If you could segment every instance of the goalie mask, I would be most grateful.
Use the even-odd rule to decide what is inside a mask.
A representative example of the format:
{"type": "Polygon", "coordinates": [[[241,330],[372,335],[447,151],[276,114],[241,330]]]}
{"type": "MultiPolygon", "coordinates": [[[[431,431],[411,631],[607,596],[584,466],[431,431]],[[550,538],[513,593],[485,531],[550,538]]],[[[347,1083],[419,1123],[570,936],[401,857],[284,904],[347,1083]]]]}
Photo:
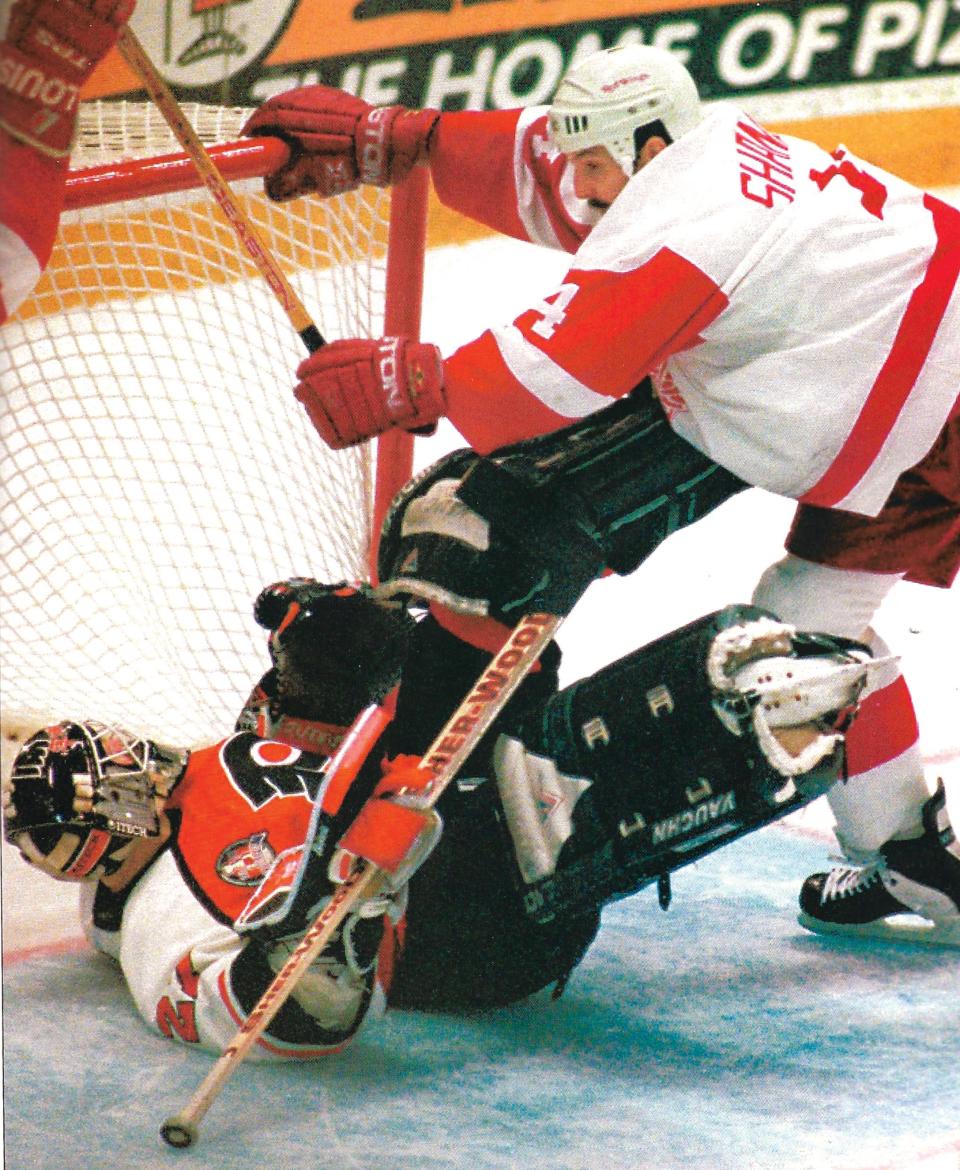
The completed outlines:
{"type": "Polygon", "coordinates": [[[186,767],[187,753],[164,748],[117,728],[93,722],[64,722],[36,732],[18,753],[3,787],[4,834],[26,860],[59,880],[75,881],[114,873],[136,840],[160,835],[159,803],[169,792],[186,767]]]}

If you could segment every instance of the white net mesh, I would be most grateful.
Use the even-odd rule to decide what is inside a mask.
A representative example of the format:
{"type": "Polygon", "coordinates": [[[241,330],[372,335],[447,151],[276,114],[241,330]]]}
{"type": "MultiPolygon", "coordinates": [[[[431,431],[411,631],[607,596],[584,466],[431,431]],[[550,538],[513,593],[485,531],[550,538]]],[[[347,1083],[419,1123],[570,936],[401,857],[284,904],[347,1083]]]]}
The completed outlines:
{"type": "MultiPolygon", "coordinates": [[[[254,681],[268,665],[264,633],[252,620],[253,599],[264,585],[294,574],[334,580],[366,577],[370,530],[372,455],[368,449],[331,453],[315,434],[291,391],[303,344],[203,189],[66,214],[51,264],[31,300],[1,331],[0,370],[3,391],[0,628],[4,728],[31,728],[64,717],[101,719],[166,742],[192,746],[228,732],[254,681]]],[[[370,188],[338,200],[311,200],[271,206],[255,179],[233,186],[326,338],[382,333],[389,200],[370,188]]],[[[73,168],[180,150],[152,106],[97,102],[85,109],[73,168]]],[[[206,144],[236,139],[246,111],[188,106],[184,110],[206,144]]]]}

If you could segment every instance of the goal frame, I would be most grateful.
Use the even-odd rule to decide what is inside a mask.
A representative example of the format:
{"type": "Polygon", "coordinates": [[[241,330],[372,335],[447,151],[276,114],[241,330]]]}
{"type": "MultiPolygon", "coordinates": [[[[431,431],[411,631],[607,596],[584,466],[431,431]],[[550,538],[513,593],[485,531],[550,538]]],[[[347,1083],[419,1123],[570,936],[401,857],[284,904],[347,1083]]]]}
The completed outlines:
{"type": "MultiPolygon", "coordinates": [[[[269,662],[248,608],[258,589],[293,572],[377,582],[377,543],[384,516],[413,471],[414,435],[399,430],[345,452],[328,450],[293,397],[297,363],[305,354],[267,279],[258,274],[189,154],[178,150],[146,103],[90,114],[89,153],[67,174],[57,252],[25,308],[11,318],[4,348],[4,434],[13,440],[4,455],[4,547],[11,553],[2,605],[4,691],[0,727],[15,739],[45,723],[77,714],[118,724],[159,741],[194,746],[215,741],[269,662]],[[236,524],[230,521],[231,475],[239,476],[236,524]],[[215,314],[236,304],[225,331],[216,332],[215,314]],[[248,480],[236,458],[252,455],[248,480]],[[171,311],[182,294],[188,312],[171,311]]],[[[254,210],[253,227],[299,284],[326,337],[420,335],[430,179],[424,166],[388,191],[367,188],[330,202],[313,196],[271,206],[260,182],[289,156],[289,145],[276,138],[240,139],[237,107],[197,107],[193,115],[222,176],[254,210]]]]}
{"type": "MultiPolygon", "coordinates": [[[[391,189],[385,281],[384,335],[420,339],[430,179],[427,167],[415,167],[408,177],[391,189]]],[[[64,212],[201,188],[204,182],[192,159],[183,151],[143,158],[131,159],[71,170],[66,179],[64,212]]],[[[377,581],[377,553],[380,528],[394,495],[410,477],[413,465],[414,435],[395,429],[376,440],[373,503],[368,569],[371,581],[377,581]]],[[[290,148],[280,139],[266,136],[213,145],[206,150],[225,180],[261,178],[284,163],[290,148]]]]}

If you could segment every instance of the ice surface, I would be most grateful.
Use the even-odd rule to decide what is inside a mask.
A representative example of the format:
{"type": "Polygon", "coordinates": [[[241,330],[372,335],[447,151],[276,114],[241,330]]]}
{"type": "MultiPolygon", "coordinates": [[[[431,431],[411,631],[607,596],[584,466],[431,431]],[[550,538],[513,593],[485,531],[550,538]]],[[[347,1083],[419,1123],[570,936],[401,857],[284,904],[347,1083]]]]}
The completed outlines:
{"type": "Polygon", "coordinates": [[[255,1166],[341,1170],[856,1170],[937,1165],[935,1153],[958,1160],[957,963],[925,948],[826,942],[802,932],[792,918],[798,878],[824,860],[820,845],[773,826],[674,876],[674,906],[664,915],[650,890],[607,909],[598,941],[556,1003],[545,993],[505,1010],[468,1017],[395,1012],[371,1023],[347,1054],[322,1063],[289,1068],[246,1064],[229,1082],[202,1124],[200,1144],[189,1152],[168,1151],[157,1136],[159,1123],[188,1100],[213,1059],[175,1046],[146,1032],[110,962],[89,952],[36,957],[9,965],[5,976],[6,1153],[10,1170],[134,1167],[149,1170],[188,1165],[210,1170],[255,1166]]]}

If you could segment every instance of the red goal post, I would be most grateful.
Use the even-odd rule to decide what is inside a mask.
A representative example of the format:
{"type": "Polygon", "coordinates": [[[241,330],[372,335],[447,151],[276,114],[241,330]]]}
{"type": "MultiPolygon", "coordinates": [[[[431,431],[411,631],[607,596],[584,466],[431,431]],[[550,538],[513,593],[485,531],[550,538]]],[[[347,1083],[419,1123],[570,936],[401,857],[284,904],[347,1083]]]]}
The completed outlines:
{"type": "MultiPolygon", "coordinates": [[[[268,664],[264,632],[252,621],[252,603],[261,586],[291,575],[354,580],[373,576],[376,535],[385,507],[411,470],[413,439],[400,433],[346,452],[328,451],[291,395],[303,345],[152,105],[112,101],[85,106],[58,242],[40,285],[2,331],[0,374],[3,382],[0,549],[5,571],[0,593],[0,663],[3,728],[22,732],[64,717],[103,719],[179,745],[209,742],[230,730],[242,700],[268,664]]],[[[390,192],[365,188],[333,200],[308,199],[273,205],[263,196],[261,180],[287,149],[275,140],[237,140],[248,110],[186,105],[184,110],[326,338],[420,333],[428,180],[424,169],[390,192]]]]}

